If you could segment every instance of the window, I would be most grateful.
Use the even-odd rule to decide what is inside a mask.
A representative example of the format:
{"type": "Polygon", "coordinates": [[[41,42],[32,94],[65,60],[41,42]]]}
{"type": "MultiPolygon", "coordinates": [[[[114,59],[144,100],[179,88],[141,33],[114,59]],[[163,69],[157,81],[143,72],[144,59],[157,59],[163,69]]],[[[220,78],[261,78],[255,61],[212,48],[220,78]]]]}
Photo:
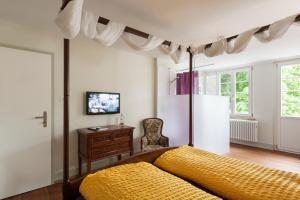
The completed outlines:
{"type": "Polygon", "coordinates": [[[230,104],[231,112],[232,114],[236,114],[249,115],[250,113],[250,96],[249,92],[250,82],[250,76],[249,69],[242,69],[244,70],[239,70],[224,72],[220,73],[220,89],[219,94],[223,96],[229,96],[230,98],[230,104]]]}
{"type": "Polygon", "coordinates": [[[300,117],[300,64],[295,65],[282,66],[281,68],[281,115],[284,117],[300,117]]]}
{"type": "Polygon", "coordinates": [[[205,93],[207,95],[217,95],[217,74],[215,73],[210,73],[206,75],[205,84],[206,88],[205,93]]]}
{"type": "Polygon", "coordinates": [[[222,73],[220,77],[220,90],[221,88],[220,94],[223,96],[231,96],[232,88],[232,81],[231,74],[229,73],[222,73]]]}
{"type": "Polygon", "coordinates": [[[236,77],[235,86],[235,111],[236,113],[245,114],[249,114],[249,79],[248,70],[244,71],[236,72],[235,77],[236,77]]]}

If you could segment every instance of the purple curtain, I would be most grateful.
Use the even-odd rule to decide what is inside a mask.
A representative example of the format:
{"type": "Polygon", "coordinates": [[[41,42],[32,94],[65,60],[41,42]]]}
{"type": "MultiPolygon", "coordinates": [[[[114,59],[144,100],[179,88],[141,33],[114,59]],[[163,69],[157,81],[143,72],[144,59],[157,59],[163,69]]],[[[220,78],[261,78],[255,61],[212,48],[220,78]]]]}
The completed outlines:
{"type": "MultiPolygon", "coordinates": [[[[181,73],[177,73],[176,88],[176,94],[179,95],[185,95],[189,94],[189,72],[185,72],[181,73]]],[[[192,73],[192,77],[193,83],[192,88],[193,94],[199,94],[199,90],[198,75],[198,71],[193,71],[192,73]]]]}

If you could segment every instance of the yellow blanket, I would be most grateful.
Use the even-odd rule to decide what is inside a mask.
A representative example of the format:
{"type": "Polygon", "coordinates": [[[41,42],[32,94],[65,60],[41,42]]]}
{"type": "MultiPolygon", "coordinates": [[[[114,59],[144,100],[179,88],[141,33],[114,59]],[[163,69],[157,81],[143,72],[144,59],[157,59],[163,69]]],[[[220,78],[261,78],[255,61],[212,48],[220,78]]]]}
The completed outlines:
{"type": "Polygon", "coordinates": [[[175,175],[197,183],[225,198],[231,199],[252,200],[300,200],[300,177],[297,173],[286,172],[269,168],[239,160],[218,155],[194,148],[188,146],[185,146],[172,150],[166,152],[157,159],[154,164],[155,165],[175,175]]]}
{"type": "Polygon", "coordinates": [[[210,200],[214,200],[218,198],[199,189],[187,182],[179,178],[161,170],[149,163],[141,162],[140,163],[128,164],[118,166],[102,170],[94,174],[88,175],[81,184],[80,188],[80,192],[85,199],[90,200],[197,200],[201,199],[210,200]]]}

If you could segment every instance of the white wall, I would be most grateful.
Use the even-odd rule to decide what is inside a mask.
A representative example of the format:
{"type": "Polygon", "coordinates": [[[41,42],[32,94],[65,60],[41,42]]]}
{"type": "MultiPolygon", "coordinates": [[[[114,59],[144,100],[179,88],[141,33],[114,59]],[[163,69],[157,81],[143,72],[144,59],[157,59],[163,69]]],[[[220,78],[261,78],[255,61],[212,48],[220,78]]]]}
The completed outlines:
{"type": "MultiPolygon", "coordinates": [[[[152,58],[116,49],[104,47],[91,41],[79,38],[71,42],[71,63],[70,120],[70,158],[71,176],[77,166],[77,146],[75,129],[83,127],[98,125],[106,125],[114,122],[118,115],[102,116],[86,116],[84,113],[84,92],[88,90],[119,92],[121,93],[121,110],[124,114],[126,124],[136,127],[134,134],[135,142],[135,150],[139,150],[139,137],[142,136],[140,122],[143,118],[155,116],[155,73],[154,62],[152,58]]],[[[53,53],[53,68],[54,72],[53,81],[53,121],[52,160],[52,179],[55,180],[62,178],[62,165],[63,155],[62,153],[63,119],[63,38],[58,34],[50,33],[1,20],[0,21],[0,44],[5,45],[53,53]]]]}
{"type": "Polygon", "coordinates": [[[249,142],[236,140],[232,140],[232,142],[237,143],[258,147],[270,149],[274,149],[276,144],[274,138],[276,134],[276,126],[274,122],[276,119],[276,95],[276,67],[273,61],[266,61],[247,65],[252,67],[252,106],[253,116],[258,122],[258,142],[249,142]]]}
{"type": "Polygon", "coordinates": [[[273,63],[274,62],[268,61],[270,62],[265,62],[258,64],[253,65],[252,79],[253,83],[253,114],[254,118],[258,120],[259,124],[258,129],[258,141],[259,145],[262,145],[266,147],[273,147],[274,127],[274,119],[276,113],[274,109],[276,109],[275,104],[276,100],[275,98],[276,86],[275,88],[276,82],[275,78],[276,74],[276,68],[273,63]]]}

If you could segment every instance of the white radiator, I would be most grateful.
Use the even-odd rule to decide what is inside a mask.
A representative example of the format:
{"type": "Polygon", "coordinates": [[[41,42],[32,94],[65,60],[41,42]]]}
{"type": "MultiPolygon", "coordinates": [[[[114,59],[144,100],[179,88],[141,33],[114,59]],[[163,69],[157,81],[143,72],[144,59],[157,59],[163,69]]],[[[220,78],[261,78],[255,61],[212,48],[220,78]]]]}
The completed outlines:
{"type": "Polygon", "coordinates": [[[258,140],[258,121],[252,120],[233,119],[230,119],[230,138],[233,139],[247,141],[253,142],[257,142],[258,140]]]}

